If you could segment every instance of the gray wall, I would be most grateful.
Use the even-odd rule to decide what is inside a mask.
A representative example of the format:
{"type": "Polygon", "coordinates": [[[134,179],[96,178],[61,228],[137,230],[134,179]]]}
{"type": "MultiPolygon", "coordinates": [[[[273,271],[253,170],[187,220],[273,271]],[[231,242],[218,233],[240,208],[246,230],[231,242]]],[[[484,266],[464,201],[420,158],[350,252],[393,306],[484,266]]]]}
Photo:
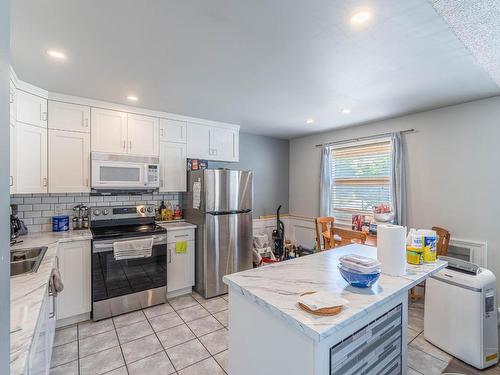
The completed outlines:
{"type": "Polygon", "coordinates": [[[10,38],[10,1],[6,0],[0,0],[0,238],[0,338],[0,374],[9,374],[10,352],[10,337],[9,333],[10,321],[10,279],[9,256],[9,139],[9,60],[10,38]]]}
{"type": "Polygon", "coordinates": [[[233,169],[252,170],[254,173],[254,210],[253,217],[257,218],[262,215],[268,215],[275,214],[278,205],[282,205],[281,213],[289,213],[289,141],[275,138],[255,135],[244,133],[240,133],[240,161],[237,163],[230,163],[210,162],[208,167],[213,168],[223,167],[233,169]]]}
{"type": "Polygon", "coordinates": [[[500,96],[496,97],[364,125],[290,140],[290,210],[293,215],[318,216],[319,191],[320,150],[313,145],[319,143],[413,128],[417,132],[405,135],[408,155],[407,168],[409,227],[431,228],[434,224],[448,229],[454,237],[469,240],[487,241],[488,247],[488,266],[497,276],[497,281],[500,288],[500,244],[499,227],[500,199],[498,194],[500,189],[500,96]]]}

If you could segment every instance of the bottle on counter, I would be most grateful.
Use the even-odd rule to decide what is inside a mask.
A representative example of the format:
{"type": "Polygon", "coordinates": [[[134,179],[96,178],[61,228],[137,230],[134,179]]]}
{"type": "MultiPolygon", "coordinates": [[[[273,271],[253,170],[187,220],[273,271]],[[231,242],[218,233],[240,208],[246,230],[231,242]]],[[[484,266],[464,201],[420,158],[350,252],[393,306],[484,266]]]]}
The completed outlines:
{"type": "Polygon", "coordinates": [[[177,204],[174,211],[174,220],[177,220],[182,219],[182,212],[180,208],[180,206],[181,205],[177,204]]]}
{"type": "Polygon", "coordinates": [[[169,221],[173,220],[174,214],[171,202],[169,201],[167,202],[166,211],[166,215],[167,219],[165,220],[169,221]]]}
{"type": "Polygon", "coordinates": [[[167,208],[164,201],[161,201],[160,208],[160,216],[162,221],[166,221],[167,219],[167,208]]]}

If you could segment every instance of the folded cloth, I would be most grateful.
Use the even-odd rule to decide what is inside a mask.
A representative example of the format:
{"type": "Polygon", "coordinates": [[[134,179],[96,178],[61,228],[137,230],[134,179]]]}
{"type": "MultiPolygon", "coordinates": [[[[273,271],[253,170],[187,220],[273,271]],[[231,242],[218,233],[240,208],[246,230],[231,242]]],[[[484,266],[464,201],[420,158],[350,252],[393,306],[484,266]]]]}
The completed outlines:
{"type": "Polygon", "coordinates": [[[298,301],[299,302],[307,307],[311,310],[314,311],[325,308],[330,308],[334,307],[347,305],[348,301],[334,293],[327,291],[319,291],[314,293],[305,295],[299,296],[298,301]]]}
{"type": "Polygon", "coordinates": [[[149,238],[135,239],[136,240],[118,241],[113,243],[113,249],[115,261],[116,260],[132,259],[139,258],[144,258],[152,256],[153,237],[147,237],[149,238]]]}
{"type": "Polygon", "coordinates": [[[64,287],[60,273],[59,269],[55,268],[52,269],[52,270],[50,282],[49,284],[50,292],[55,295],[63,291],[64,287]]]}
{"type": "Polygon", "coordinates": [[[350,254],[340,257],[339,261],[343,266],[358,272],[361,273],[369,273],[380,272],[381,263],[377,260],[370,258],[354,254],[350,254]]]}

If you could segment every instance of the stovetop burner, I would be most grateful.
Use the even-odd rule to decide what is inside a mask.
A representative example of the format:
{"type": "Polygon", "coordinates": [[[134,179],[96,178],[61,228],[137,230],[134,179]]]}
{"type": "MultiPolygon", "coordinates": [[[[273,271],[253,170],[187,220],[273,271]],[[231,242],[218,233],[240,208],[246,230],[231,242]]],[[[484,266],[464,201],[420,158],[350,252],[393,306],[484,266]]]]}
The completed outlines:
{"type": "Polygon", "coordinates": [[[94,239],[99,239],[111,237],[123,237],[121,238],[129,237],[144,236],[157,234],[166,232],[166,229],[156,224],[142,224],[140,225],[135,225],[115,226],[105,227],[91,228],[92,233],[94,239]]]}

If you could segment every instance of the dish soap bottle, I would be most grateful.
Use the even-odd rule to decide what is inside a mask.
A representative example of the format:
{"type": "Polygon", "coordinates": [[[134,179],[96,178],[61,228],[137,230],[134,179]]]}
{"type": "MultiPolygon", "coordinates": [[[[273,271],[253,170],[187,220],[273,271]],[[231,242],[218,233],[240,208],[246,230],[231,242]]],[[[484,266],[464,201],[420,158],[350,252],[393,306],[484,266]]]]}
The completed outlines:
{"type": "Polygon", "coordinates": [[[167,209],[164,201],[161,201],[160,208],[160,216],[162,221],[166,221],[167,219],[167,209]]]}

